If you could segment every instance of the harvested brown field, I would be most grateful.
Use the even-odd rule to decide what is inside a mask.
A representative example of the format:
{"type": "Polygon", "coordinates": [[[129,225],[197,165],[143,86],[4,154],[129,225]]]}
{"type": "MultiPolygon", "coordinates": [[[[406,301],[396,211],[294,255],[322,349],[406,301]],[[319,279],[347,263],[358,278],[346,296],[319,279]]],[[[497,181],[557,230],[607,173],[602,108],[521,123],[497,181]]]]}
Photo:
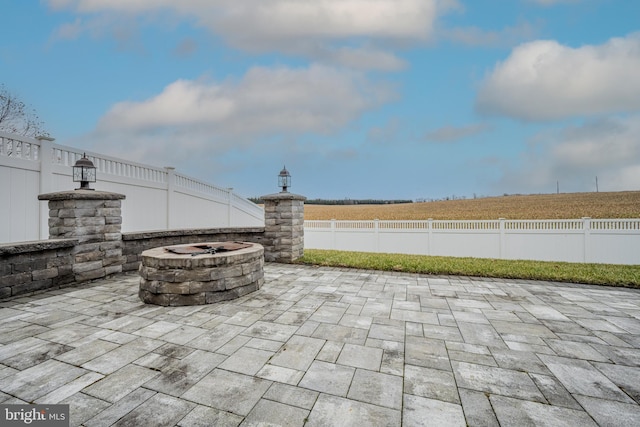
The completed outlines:
{"type": "Polygon", "coordinates": [[[640,218],[640,191],[625,192],[576,193],[531,195],[518,195],[473,199],[385,205],[347,205],[343,206],[315,205],[305,205],[305,220],[369,220],[373,219],[388,220],[423,220],[427,219],[450,220],[496,219],[500,218],[513,219],[569,219],[586,217],[597,218],[640,218]]]}

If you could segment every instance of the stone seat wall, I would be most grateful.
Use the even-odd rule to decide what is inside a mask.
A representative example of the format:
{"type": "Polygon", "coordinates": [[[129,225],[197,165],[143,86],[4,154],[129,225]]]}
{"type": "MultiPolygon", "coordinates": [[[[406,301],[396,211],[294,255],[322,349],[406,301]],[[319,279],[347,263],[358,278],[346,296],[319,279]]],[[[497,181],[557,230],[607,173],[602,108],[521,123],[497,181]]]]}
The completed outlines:
{"type": "Polygon", "coordinates": [[[76,247],[78,239],[52,239],[43,241],[25,242],[17,244],[0,244],[0,298],[4,298],[47,289],[58,288],[75,282],[73,266],[76,247]]]}

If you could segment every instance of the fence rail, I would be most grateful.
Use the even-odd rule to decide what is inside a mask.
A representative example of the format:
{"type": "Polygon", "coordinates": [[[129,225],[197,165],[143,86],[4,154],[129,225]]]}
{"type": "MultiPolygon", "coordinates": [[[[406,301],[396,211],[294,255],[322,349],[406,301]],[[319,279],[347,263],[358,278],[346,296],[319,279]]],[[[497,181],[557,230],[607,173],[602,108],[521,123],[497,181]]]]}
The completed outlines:
{"type": "MultiPolygon", "coordinates": [[[[185,228],[203,228],[237,226],[264,226],[264,213],[261,207],[245,199],[228,188],[222,188],[176,172],[173,168],[159,168],[87,151],[86,156],[96,165],[97,181],[93,186],[99,190],[121,193],[127,196],[123,204],[123,232],[185,228]]],[[[0,201],[0,243],[35,240],[48,238],[48,208],[46,202],[38,202],[38,194],[74,189],[71,177],[72,166],[84,155],[85,151],[55,143],[49,138],[34,139],[0,131],[0,201]]]]}
{"type": "Polygon", "coordinates": [[[26,137],[18,137],[12,134],[0,131],[0,157],[5,156],[3,157],[17,158],[29,161],[30,160],[38,161],[39,156],[39,141],[35,139],[26,137]]]}
{"type": "Polygon", "coordinates": [[[396,221],[371,220],[367,221],[305,220],[305,248],[414,254],[426,255],[509,259],[624,264],[640,265],[640,219],[599,219],[583,218],[560,220],[490,220],[456,221],[452,220],[396,221]]]}

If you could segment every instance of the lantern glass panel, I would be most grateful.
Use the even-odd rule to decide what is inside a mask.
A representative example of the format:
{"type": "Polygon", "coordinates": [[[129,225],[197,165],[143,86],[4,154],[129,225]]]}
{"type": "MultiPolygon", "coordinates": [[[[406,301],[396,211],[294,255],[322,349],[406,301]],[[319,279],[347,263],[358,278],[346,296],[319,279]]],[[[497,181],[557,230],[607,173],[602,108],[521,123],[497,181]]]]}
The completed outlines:
{"type": "Polygon", "coordinates": [[[73,169],[73,181],[76,182],[80,182],[83,180],[82,177],[82,170],[83,168],[78,166],[74,166],[73,169]]]}
{"type": "Polygon", "coordinates": [[[288,175],[279,175],[279,184],[277,184],[281,187],[289,187],[290,185],[290,176],[288,175]]]}
{"type": "Polygon", "coordinates": [[[95,168],[87,167],[89,168],[84,168],[84,180],[88,181],[89,182],[96,182],[96,170],[95,168]]]}
{"type": "Polygon", "coordinates": [[[96,182],[96,169],[94,168],[83,166],[73,166],[73,182],[82,182],[84,181],[89,182],[96,182]]]}

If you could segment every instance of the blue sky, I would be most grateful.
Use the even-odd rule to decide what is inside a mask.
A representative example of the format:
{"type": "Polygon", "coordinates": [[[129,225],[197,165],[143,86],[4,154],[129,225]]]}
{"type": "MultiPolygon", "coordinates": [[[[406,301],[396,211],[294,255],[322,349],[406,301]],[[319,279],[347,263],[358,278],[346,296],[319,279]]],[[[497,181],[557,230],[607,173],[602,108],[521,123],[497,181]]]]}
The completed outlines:
{"type": "Polygon", "coordinates": [[[0,28],[0,83],[35,109],[57,143],[159,166],[175,166],[180,172],[234,190],[247,197],[277,192],[277,175],[284,164],[292,175],[292,191],[313,198],[423,199],[555,192],[558,182],[562,192],[595,191],[596,175],[600,191],[640,190],[640,2],[633,0],[75,0],[20,1],[0,0],[4,24],[0,28]]]}

